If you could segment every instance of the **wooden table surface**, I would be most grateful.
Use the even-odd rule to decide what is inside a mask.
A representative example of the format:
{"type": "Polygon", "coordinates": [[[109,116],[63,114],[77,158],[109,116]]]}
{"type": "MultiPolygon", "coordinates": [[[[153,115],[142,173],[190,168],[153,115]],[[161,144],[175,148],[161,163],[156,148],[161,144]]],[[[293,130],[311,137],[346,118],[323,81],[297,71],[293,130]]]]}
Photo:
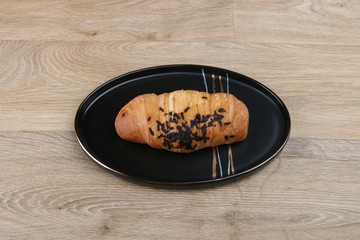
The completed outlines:
{"type": "Polygon", "coordinates": [[[170,0],[80,1],[60,0],[53,1],[39,0],[1,0],[0,13],[0,239],[218,239],[360,239],[360,0],[262,0],[194,0],[190,1],[170,0]],[[88,158],[77,142],[73,127],[75,113],[80,103],[94,88],[112,78],[133,70],[159,65],[184,63],[215,66],[242,73],[261,82],[278,94],[288,107],[293,122],[290,139],[281,154],[260,170],[246,177],[212,184],[176,187],[152,185],[109,174],[88,158]]]}

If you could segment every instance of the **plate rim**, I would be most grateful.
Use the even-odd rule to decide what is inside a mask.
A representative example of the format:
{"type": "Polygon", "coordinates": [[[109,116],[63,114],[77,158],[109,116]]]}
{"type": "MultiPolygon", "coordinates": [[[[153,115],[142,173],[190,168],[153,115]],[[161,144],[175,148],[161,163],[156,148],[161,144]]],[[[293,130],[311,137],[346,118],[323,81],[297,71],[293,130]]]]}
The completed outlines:
{"type": "MultiPolygon", "coordinates": [[[[76,112],[74,122],[74,127],[77,141],[85,153],[96,163],[103,168],[110,171],[115,174],[148,183],[164,185],[187,185],[209,183],[217,182],[242,176],[262,167],[277,156],[283,149],[289,140],[291,132],[291,117],[288,108],[280,97],[273,91],[271,89],[260,82],[243,74],[231,70],[207,65],[187,64],[170,64],[166,65],[160,65],[143,68],[127,72],[111,79],[101,84],[93,90],[83,99],[76,112]],[[84,106],[90,98],[100,90],[108,85],[125,77],[139,73],[153,70],[157,70],[173,68],[188,68],[186,67],[192,68],[207,69],[211,69],[225,72],[240,76],[257,85],[263,89],[273,97],[274,97],[281,107],[281,111],[287,126],[286,132],[286,136],[281,145],[274,153],[265,160],[249,169],[226,176],[213,179],[190,181],[157,181],[147,177],[136,176],[119,171],[110,167],[103,163],[89,152],[81,139],[80,140],[79,127],[80,117],[84,106]]],[[[105,93],[101,93],[98,97],[105,93]]],[[[124,81],[125,84],[128,81],[124,81]]]]}

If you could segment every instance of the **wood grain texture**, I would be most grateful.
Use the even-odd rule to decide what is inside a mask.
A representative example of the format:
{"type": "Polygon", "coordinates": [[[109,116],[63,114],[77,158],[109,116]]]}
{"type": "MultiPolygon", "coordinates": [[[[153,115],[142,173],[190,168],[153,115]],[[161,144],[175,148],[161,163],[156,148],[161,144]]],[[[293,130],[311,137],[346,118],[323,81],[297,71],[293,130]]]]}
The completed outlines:
{"type": "Polygon", "coordinates": [[[360,33],[360,2],[356,0],[292,0],[288,1],[284,0],[273,1],[269,0],[263,1],[239,0],[235,0],[234,7],[235,39],[239,42],[289,43],[327,44],[340,45],[359,45],[360,41],[359,37],[360,33]]]}
{"type": "Polygon", "coordinates": [[[0,232],[3,239],[46,239],[53,238],[55,233],[61,234],[62,239],[95,239],[99,237],[106,239],[141,239],[145,238],[156,239],[165,238],[175,233],[174,239],[216,239],[220,238],[236,239],[240,236],[249,239],[258,239],[264,237],[277,239],[303,239],[336,239],[340,237],[346,239],[355,239],[359,237],[360,211],[358,192],[353,186],[360,184],[360,160],[354,150],[360,148],[360,141],[301,139],[292,139],[279,157],[255,174],[241,180],[205,186],[179,187],[158,187],[125,180],[109,174],[89,160],[78,146],[73,132],[1,132],[0,137],[0,145],[2,168],[0,187],[1,205],[0,232]],[[12,151],[19,154],[7,157],[12,151]],[[187,229],[186,233],[180,230],[187,229]]]}
{"type": "Polygon", "coordinates": [[[47,1],[43,0],[15,1],[5,0],[1,2],[0,15],[0,239],[8,240],[33,239],[129,239],[230,239],[353,240],[360,240],[360,128],[360,2],[355,0],[261,0],[184,1],[180,0],[71,1],[67,0],[47,1]],[[77,143],[73,125],[76,111],[82,100],[95,88],[109,79],[133,70],[159,65],[184,63],[209,65],[236,71],[258,80],[278,94],[288,107],[292,118],[292,130],[290,140],[282,152],[272,161],[256,172],[243,178],[213,184],[182,187],[156,186],[113,175],[101,168],[89,159],[77,143]]]}
{"type": "Polygon", "coordinates": [[[47,1],[41,0],[21,1],[20,5],[18,1],[7,0],[2,2],[2,7],[0,11],[0,39],[13,40],[118,40],[161,40],[170,41],[174,40],[187,41],[191,40],[222,41],[233,41],[234,37],[232,9],[232,4],[231,0],[212,1],[196,0],[198,1],[158,0],[146,1],[142,0],[112,1],[89,1],[83,0],[74,2],[66,0],[47,1]]]}

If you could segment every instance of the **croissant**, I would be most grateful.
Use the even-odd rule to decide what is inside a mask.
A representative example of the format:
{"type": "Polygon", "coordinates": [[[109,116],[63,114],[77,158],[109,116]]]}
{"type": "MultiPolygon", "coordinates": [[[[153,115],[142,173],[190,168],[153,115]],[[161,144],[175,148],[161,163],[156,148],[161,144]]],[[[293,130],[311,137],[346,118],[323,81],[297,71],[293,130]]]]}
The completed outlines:
{"type": "Polygon", "coordinates": [[[158,95],[153,93],[140,95],[136,97],[126,104],[119,112],[115,120],[115,128],[118,135],[125,140],[140,143],[147,144],[156,149],[164,149],[174,152],[183,153],[192,152],[203,148],[232,143],[244,140],[248,133],[249,117],[249,113],[245,104],[234,96],[226,93],[215,93],[211,94],[192,90],[179,90],[169,93],[165,93],[158,95]]]}

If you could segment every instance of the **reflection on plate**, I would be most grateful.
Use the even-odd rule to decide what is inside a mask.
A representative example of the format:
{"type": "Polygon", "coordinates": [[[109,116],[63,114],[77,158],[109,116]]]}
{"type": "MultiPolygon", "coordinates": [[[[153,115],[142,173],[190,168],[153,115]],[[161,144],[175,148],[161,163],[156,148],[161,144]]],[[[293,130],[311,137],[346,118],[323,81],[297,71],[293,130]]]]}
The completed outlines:
{"type": "Polygon", "coordinates": [[[286,107],[279,97],[268,88],[256,81],[238,73],[214,67],[194,65],[170,65],[143,69],[122,75],[107,82],[96,89],[83,101],[78,110],[75,120],[75,130],[80,144],[84,150],[94,161],[113,172],[155,183],[178,184],[198,183],[222,180],[247,173],[261,166],[276,156],[286,144],[290,133],[290,116],[286,107]],[[124,141],[117,136],[114,126],[114,120],[119,110],[129,101],[140,94],[151,93],[160,94],[166,92],[171,92],[180,89],[213,92],[227,92],[233,94],[247,105],[250,115],[250,120],[248,137],[242,142],[210,148],[203,149],[192,153],[174,153],[164,150],[154,149],[146,145],[124,141]]]}

